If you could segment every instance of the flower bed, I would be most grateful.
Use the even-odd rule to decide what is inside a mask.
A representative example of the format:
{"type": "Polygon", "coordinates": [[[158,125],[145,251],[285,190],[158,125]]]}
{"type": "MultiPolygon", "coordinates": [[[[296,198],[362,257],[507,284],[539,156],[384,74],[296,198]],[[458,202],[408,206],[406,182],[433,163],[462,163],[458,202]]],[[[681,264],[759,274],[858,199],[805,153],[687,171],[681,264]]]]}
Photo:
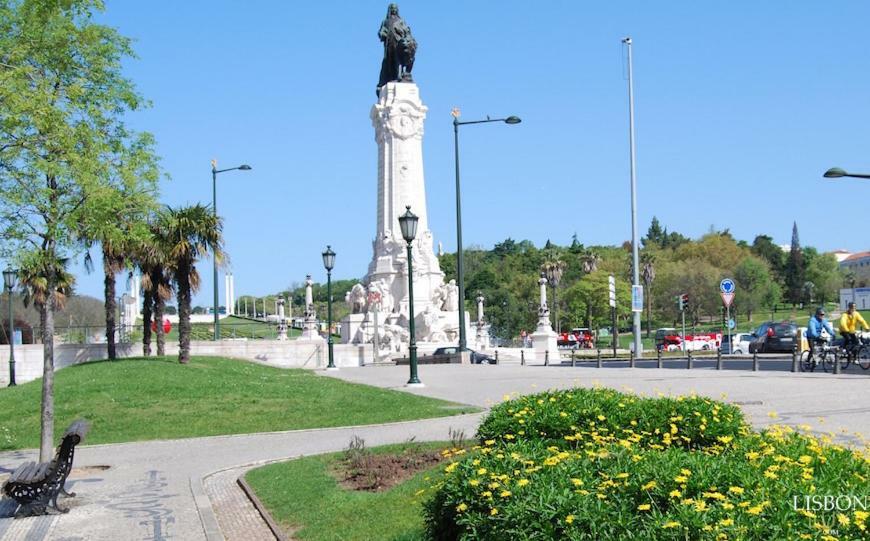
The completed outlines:
{"type": "Polygon", "coordinates": [[[759,433],[750,430],[738,408],[703,398],[646,399],[612,391],[576,389],[523,397],[496,406],[478,430],[481,443],[472,453],[457,456],[444,468],[446,475],[426,505],[427,528],[431,539],[802,539],[863,539],[868,534],[866,504],[870,502],[870,465],[867,454],[833,445],[786,427],[775,427],[759,433]],[[815,509],[813,495],[851,496],[844,509],[815,509]]]}

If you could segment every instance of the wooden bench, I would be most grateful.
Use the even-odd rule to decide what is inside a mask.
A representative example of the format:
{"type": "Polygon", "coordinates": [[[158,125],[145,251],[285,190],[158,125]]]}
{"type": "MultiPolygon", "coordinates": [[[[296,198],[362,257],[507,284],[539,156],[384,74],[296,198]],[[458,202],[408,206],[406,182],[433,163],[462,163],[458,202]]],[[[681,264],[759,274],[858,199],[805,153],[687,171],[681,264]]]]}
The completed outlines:
{"type": "Polygon", "coordinates": [[[48,514],[49,505],[64,514],[70,510],[58,507],[57,500],[60,493],[72,498],[76,493],[68,493],[63,486],[72,468],[75,446],[82,441],[90,428],[86,420],[77,420],[70,425],[63,435],[60,445],[53,460],[41,463],[31,462],[20,465],[12,474],[2,487],[3,493],[17,501],[19,507],[15,516],[31,516],[48,514]]]}

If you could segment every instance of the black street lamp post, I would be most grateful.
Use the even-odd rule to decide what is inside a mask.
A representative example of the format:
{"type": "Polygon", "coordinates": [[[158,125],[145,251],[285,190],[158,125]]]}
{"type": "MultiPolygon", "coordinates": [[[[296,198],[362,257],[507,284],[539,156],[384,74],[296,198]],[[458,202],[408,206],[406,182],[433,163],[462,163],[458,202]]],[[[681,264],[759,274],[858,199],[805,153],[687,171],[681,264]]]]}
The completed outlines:
{"type": "Polygon", "coordinates": [[[336,370],[338,369],[334,363],[333,341],[332,328],[332,301],[331,278],[331,270],[333,269],[336,255],[329,244],[326,249],[322,254],[323,264],[327,271],[327,286],[328,324],[327,331],[328,361],[327,370],[336,370]]]}
{"type": "MultiPolygon", "coordinates": [[[[218,278],[217,259],[213,256],[213,299],[214,321],[214,341],[220,340],[219,305],[218,278]]],[[[216,178],[218,173],[236,170],[247,171],[252,170],[251,166],[244,164],[236,167],[218,170],[216,167],[216,161],[212,160],[213,191],[213,212],[215,217],[217,217],[216,200],[216,178]]]]}
{"type": "Polygon", "coordinates": [[[844,170],[840,168],[834,167],[825,172],[823,176],[830,179],[833,178],[848,177],[866,179],[870,179],[870,174],[853,173],[849,173],[844,170]]]}
{"type": "Polygon", "coordinates": [[[495,122],[503,122],[511,125],[520,123],[521,119],[516,116],[510,116],[505,118],[470,121],[459,121],[460,112],[457,107],[452,110],[454,133],[455,175],[457,238],[457,279],[459,304],[459,351],[464,351],[467,345],[465,324],[463,259],[461,217],[460,176],[458,133],[461,125],[495,122]]]}
{"type": "Polygon", "coordinates": [[[420,387],[424,386],[418,378],[417,355],[417,348],[416,344],[413,299],[414,301],[413,286],[412,243],[415,237],[418,223],[418,216],[414,215],[410,210],[410,206],[406,206],[406,213],[398,218],[402,235],[407,244],[408,293],[409,297],[408,313],[409,323],[409,354],[410,376],[406,386],[420,387]]]}
{"type": "Polygon", "coordinates": [[[16,386],[15,375],[14,340],[14,325],[12,299],[12,292],[16,285],[17,275],[17,271],[11,268],[7,268],[3,273],[4,286],[7,292],[8,306],[8,340],[10,349],[9,366],[9,381],[8,386],[16,386]]]}

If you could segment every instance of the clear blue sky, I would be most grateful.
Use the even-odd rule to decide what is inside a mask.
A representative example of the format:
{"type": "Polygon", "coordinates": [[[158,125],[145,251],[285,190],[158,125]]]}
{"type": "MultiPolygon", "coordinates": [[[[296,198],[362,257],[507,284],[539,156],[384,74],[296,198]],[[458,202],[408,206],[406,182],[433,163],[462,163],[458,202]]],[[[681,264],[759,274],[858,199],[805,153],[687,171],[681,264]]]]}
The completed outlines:
{"type": "MultiPolygon", "coordinates": [[[[696,238],[714,225],[748,241],[763,232],[786,244],[796,219],[803,243],[823,249],[867,250],[867,210],[870,182],[821,180],[822,173],[832,165],[870,173],[870,50],[865,36],[870,9],[868,2],[638,2],[403,1],[399,8],[420,44],[413,76],[429,109],[424,138],[424,162],[431,229],[447,251],[456,250],[451,107],[459,106],[465,119],[516,114],[524,120],[519,126],[492,124],[462,128],[463,241],[488,248],[507,237],[568,244],[574,232],[584,244],[618,244],[630,238],[627,85],[623,36],[634,40],[639,218],[641,235],[655,214],[667,228],[696,238]]],[[[369,118],[383,50],[376,35],[387,1],[319,2],[240,1],[136,2],[109,0],[106,13],[97,17],[134,39],[139,59],[128,63],[127,72],[154,107],[130,118],[135,128],[155,133],[169,180],[162,183],[162,199],[170,205],[211,201],[210,159],[225,168],[248,162],[254,170],[219,175],[218,200],[238,295],[272,293],[311,274],[325,281],[320,252],[330,243],[337,253],[335,278],[359,278],[365,273],[375,232],[376,144],[369,118]]],[[[211,263],[204,260],[197,304],[210,305],[211,263]]],[[[100,272],[88,277],[79,270],[79,292],[100,297],[100,272]]]]}

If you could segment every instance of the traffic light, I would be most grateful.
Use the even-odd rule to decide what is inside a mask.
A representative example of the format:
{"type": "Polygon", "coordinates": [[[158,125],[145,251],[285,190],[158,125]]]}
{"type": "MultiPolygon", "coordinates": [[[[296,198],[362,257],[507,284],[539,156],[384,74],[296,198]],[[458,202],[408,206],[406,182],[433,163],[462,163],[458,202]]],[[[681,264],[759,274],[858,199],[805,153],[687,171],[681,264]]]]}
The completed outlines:
{"type": "Polygon", "coordinates": [[[678,298],[679,309],[681,312],[686,310],[687,306],[688,308],[689,298],[688,294],[681,294],[678,298]]]}

